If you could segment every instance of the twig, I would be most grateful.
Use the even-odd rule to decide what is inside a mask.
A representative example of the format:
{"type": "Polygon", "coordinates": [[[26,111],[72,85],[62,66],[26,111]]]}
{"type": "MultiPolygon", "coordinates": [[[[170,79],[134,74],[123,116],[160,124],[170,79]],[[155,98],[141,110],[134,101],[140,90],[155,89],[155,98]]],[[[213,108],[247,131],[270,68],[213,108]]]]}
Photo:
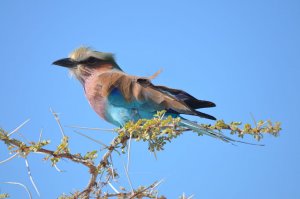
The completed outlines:
{"type": "MultiPolygon", "coordinates": [[[[157,187],[161,184],[163,180],[154,183],[146,188],[141,186],[134,191],[129,174],[130,158],[132,139],[140,140],[148,142],[149,149],[156,156],[156,151],[162,150],[165,143],[170,142],[184,131],[191,129],[179,127],[180,118],[165,117],[163,113],[158,113],[153,120],[142,119],[136,122],[130,122],[122,128],[113,130],[119,133],[108,146],[103,143],[77,131],[75,132],[104,146],[107,150],[98,164],[94,164],[94,160],[96,151],[89,153],[83,157],[79,154],[71,154],[69,150],[65,150],[64,147],[68,147],[67,139],[58,146],[56,151],[54,151],[43,148],[48,142],[46,141],[41,141],[42,134],[41,130],[38,144],[31,141],[28,145],[16,139],[8,137],[18,131],[27,121],[22,124],[11,133],[9,134],[0,128],[0,134],[1,140],[11,148],[18,147],[13,151],[24,154],[25,161],[30,179],[38,194],[39,194],[36,187],[31,174],[26,156],[31,153],[37,153],[50,155],[54,167],[61,173],[56,164],[59,159],[68,159],[74,162],[79,163],[89,168],[90,178],[86,187],[83,191],[75,193],[71,196],[75,199],[86,199],[96,197],[97,199],[110,197],[127,198],[157,198],[157,187]],[[123,165],[131,190],[124,193],[117,190],[111,183],[117,175],[113,165],[112,154],[114,151],[119,153],[119,149],[125,150],[127,146],[127,166],[123,160],[123,165]],[[101,189],[108,186],[112,187],[115,193],[103,193],[101,189]],[[106,175],[105,181],[101,178],[104,174],[106,175]]],[[[247,124],[244,129],[239,128],[241,123],[235,122],[228,124],[222,121],[217,121],[216,125],[199,125],[199,128],[211,132],[217,138],[222,137],[221,130],[229,130],[234,134],[241,136],[248,134],[259,135],[268,131],[273,135],[277,135],[281,129],[279,123],[272,124],[269,120],[265,127],[263,122],[259,121],[258,125],[254,128],[247,124]]],[[[50,109],[56,120],[63,136],[65,135],[57,113],[50,109]]],[[[17,154],[13,155],[0,163],[6,162],[14,158],[17,154]]],[[[96,130],[96,128],[78,127],[79,128],[89,130],[96,130]]],[[[185,194],[181,195],[186,198],[185,194]]],[[[193,196],[187,198],[191,199],[193,196]]],[[[48,155],[46,159],[50,157],[48,155]]]]}
{"type": "Polygon", "coordinates": [[[155,184],[158,182],[154,182],[154,183],[147,187],[143,189],[142,190],[135,193],[129,198],[132,199],[139,195],[139,194],[144,193],[146,195],[144,192],[150,189],[155,186],[155,184]]]}
{"type": "Polygon", "coordinates": [[[108,145],[108,150],[103,156],[101,161],[97,166],[97,167],[99,171],[102,167],[106,167],[106,166],[108,163],[108,159],[111,154],[119,144],[127,141],[129,139],[126,137],[124,137],[123,140],[119,140],[118,136],[117,138],[116,136],[112,141],[110,145],[109,147],[108,145]]]}
{"type": "Polygon", "coordinates": [[[89,198],[90,192],[91,194],[92,188],[95,184],[96,186],[96,180],[99,173],[103,168],[107,168],[108,164],[109,166],[108,158],[109,158],[111,154],[119,144],[124,142],[128,140],[128,138],[124,138],[121,140],[117,137],[116,136],[108,147],[108,151],[103,155],[102,159],[96,168],[95,166],[91,167],[90,168],[91,177],[89,182],[85,190],[78,194],[83,196],[83,198],[89,198]]]}

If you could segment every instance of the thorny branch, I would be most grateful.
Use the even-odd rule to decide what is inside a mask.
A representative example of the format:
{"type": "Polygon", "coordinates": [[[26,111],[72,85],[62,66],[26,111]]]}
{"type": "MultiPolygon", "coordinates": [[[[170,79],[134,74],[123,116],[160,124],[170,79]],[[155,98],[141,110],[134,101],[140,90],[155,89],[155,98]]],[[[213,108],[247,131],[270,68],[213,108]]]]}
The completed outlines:
{"type": "MultiPolygon", "coordinates": [[[[83,191],[74,193],[72,196],[66,196],[64,195],[59,198],[64,199],[69,199],[73,198],[75,199],[79,198],[86,199],[90,198],[93,194],[95,198],[107,198],[111,197],[128,198],[128,196],[135,198],[155,198],[154,192],[152,193],[147,192],[148,189],[144,190],[138,189],[134,190],[134,197],[132,197],[132,192],[112,193],[102,193],[101,190],[97,190],[98,187],[97,180],[98,175],[107,172],[107,177],[113,177],[110,175],[116,175],[109,171],[111,170],[110,165],[109,158],[114,150],[118,148],[120,144],[124,145],[130,137],[123,137],[121,140],[119,137],[115,137],[112,142],[107,148],[107,152],[103,156],[100,162],[96,165],[93,161],[95,155],[92,153],[88,153],[83,157],[79,154],[72,154],[68,148],[67,149],[68,138],[64,137],[61,142],[56,151],[46,149],[41,147],[48,144],[48,141],[42,141],[39,143],[30,142],[31,145],[27,145],[19,140],[15,139],[9,137],[7,132],[0,128],[0,138],[4,143],[8,145],[9,149],[13,152],[22,154],[26,157],[28,154],[37,152],[49,155],[45,158],[48,159],[51,157],[51,161],[53,165],[55,164],[62,158],[68,159],[74,162],[79,163],[87,167],[91,176],[88,183],[87,187],[83,191]]],[[[148,187],[152,187],[156,184],[154,183],[148,187]]],[[[157,198],[165,198],[162,196],[157,198]]]]}
{"type": "MultiPolygon", "coordinates": [[[[118,134],[109,145],[105,146],[106,151],[97,165],[94,161],[98,155],[98,151],[87,152],[83,157],[81,154],[72,154],[68,146],[69,140],[68,136],[63,136],[61,141],[56,150],[49,150],[44,147],[51,142],[40,138],[38,142],[31,142],[27,144],[19,140],[12,138],[11,134],[0,128],[0,140],[4,142],[8,147],[9,151],[24,157],[31,153],[42,153],[46,155],[45,160],[50,159],[54,167],[61,159],[67,159],[80,164],[88,168],[90,174],[90,178],[86,188],[82,192],[78,191],[69,196],[63,195],[58,198],[63,199],[85,199],[92,198],[103,199],[115,197],[122,198],[155,198],[162,199],[166,197],[162,196],[158,197],[158,192],[154,190],[158,183],[156,182],[147,187],[141,186],[131,191],[127,191],[111,193],[107,193],[103,192],[103,187],[109,185],[111,187],[110,180],[118,176],[117,172],[112,165],[112,155],[114,151],[118,153],[125,153],[128,140],[133,139],[140,141],[148,142],[148,149],[152,152],[163,150],[166,143],[171,141],[189,129],[183,128],[179,126],[180,118],[165,117],[163,111],[157,113],[152,120],[141,119],[136,122],[128,122],[123,128],[115,129],[118,134]],[[101,178],[105,175],[105,179],[101,178]]],[[[206,130],[221,132],[225,130],[229,130],[231,134],[236,134],[241,138],[247,134],[252,136],[259,141],[263,136],[263,134],[270,134],[276,137],[281,129],[279,122],[274,124],[269,121],[264,122],[260,121],[253,127],[249,124],[245,124],[243,129],[239,127],[243,124],[239,122],[233,122],[226,124],[223,120],[219,120],[213,125],[208,125],[202,124],[201,126],[206,130]]]]}

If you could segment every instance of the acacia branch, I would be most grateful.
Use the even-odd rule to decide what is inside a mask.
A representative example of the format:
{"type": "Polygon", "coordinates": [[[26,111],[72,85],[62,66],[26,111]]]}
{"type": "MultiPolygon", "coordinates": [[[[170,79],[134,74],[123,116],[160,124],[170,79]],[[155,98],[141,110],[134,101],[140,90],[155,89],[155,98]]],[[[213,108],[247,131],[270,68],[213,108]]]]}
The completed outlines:
{"type": "MultiPolygon", "coordinates": [[[[97,165],[93,162],[91,157],[83,157],[78,154],[74,154],[70,153],[66,146],[68,139],[64,137],[61,144],[58,146],[56,151],[47,149],[41,147],[41,143],[48,144],[49,142],[42,141],[37,143],[31,142],[32,145],[28,145],[16,139],[12,138],[8,136],[7,132],[0,128],[0,140],[2,141],[11,148],[15,148],[14,151],[18,153],[23,154],[26,156],[31,153],[42,153],[48,155],[47,159],[51,157],[52,164],[55,165],[58,161],[60,159],[64,158],[83,165],[88,167],[91,176],[88,183],[87,187],[83,191],[74,193],[72,196],[62,196],[59,198],[75,198],[73,199],[79,198],[86,199],[90,198],[93,193],[101,192],[101,190],[97,190],[97,180],[99,173],[103,173],[105,170],[109,170],[110,163],[109,158],[119,145],[125,145],[129,137],[124,136],[123,138],[115,137],[111,143],[107,148],[106,152],[103,156],[101,160],[97,165]]],[[[133,192],[126,192],[115,194],[111,193],[107,193],[101,194],[107,198],[118,196],[131,196],[133,192]]],[[[148,193],[143,194],[139,189],[134,193],[144,197],[153,198],[153,195],[148,193]]],[[[107,173],[108,181],[112,177],[113,173],[107,173]]],[[[101,196],[96,197],[101,199],[101,196]]]]}
{"type": "MultiPolygon", "coordinates": [[[[11,138],[10,134],[0,128],[0,140],[5,143],[10,151],[23,156],[24,158],[31,153],[42,153],[48,156],[44,159],[50,159],[54,167],[60,159],[68,159],[73,162],[78,163],[88,168],[90,174],[90,178],[86,187],[83,191],[74,193],[70,196],[64,195],[58,198],[65,199],[87,199],[93,197],[100,199],[116,197],[123,198],[157,198],[164,199],[164,196],[157,197],[157,191],[152,190],[157,186],[156,182],[147,187],[142,186],[132,191],[126,191],[119,193],[103,193],[103,188],[110,184],[110,180],[115,178],[118,175],[112,165],[112,155],[114,151],[119,153],[120,148],[125,154],[128,140],[131,139],[147,142],[149,151],[154,152],[163,150],[166,143],[171,141],[176,138],[184,132],[191,129],[180,127],[180,118],[165,117],[163,111],[157,113],[152,120],[141,119],[136,122],[129,122],[121,128],[115,130],[118,134],[109,145],[105,145],[106,151],[97,165],[94,161],[98,155],[98,151],[87,152],[84,156],[77,154],[72,154],[68,146],[69,137],[65,136],[62,139],[56,150],[49,150],[44,147],[51,142],[39,139],[38,143],[32,142],[28,144],[16,139],[11,138]],[[100,174],[100,183],[96,182],[100,174]],[[105,180],[101,180],[103,175],[106,176],[105,180]]],[[[213,125],[199,124],[204,130],[213,131],[217,133],[223,133],[223,131],[230,131],[231,134],[237,134],[241,139],[245,134],[250,135],[259,140],[263,138],[263,134],[269,134],[277,137],[281,129],[280,123],[273,124],[271,121],[260,121],[253,127],[249,124],[245,124],[242,129],[240,122],[233,122],[226,124],[223,120],[219,120],[213,125]]]]}

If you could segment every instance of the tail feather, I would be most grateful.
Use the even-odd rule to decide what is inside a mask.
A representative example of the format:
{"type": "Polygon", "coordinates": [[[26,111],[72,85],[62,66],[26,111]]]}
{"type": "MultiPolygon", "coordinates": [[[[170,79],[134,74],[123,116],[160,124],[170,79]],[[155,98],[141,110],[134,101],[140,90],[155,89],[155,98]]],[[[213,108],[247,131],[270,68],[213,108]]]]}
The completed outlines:
{"type": "Polygon", "coordinates": [[[190,121],[182,118],[180,122],[180,125],[186,127],[191,130],[204,135],[207,135],[214,138],[219,139],[225,142],[230,143],[234,145],[234,141],[235,142],[252,145],[264,146],[265,145],[259,144],[255,144],[241,141],[237,140],[235,140],[229,137],[222,134],[223,133],[218,132],[208,129],[205,128],[195,122],[190,121]]]}
{"type": "Polygon", "coordinates": [[[189,106],[194,109],[205,108],[215,107],[216,105],[215,103],[208,101],[203,100],[199,100],[195,98],[187,98],[189,99],[185,99],[184,102],[189,106]]]}
{"type": "Polygon", "coordinates": [[[215,117],[205,113],[198,111],[195,110],[195,112],[197,115],[197,116],[208,119],[212,120],[216,120],[216,118],[215,117]]]}

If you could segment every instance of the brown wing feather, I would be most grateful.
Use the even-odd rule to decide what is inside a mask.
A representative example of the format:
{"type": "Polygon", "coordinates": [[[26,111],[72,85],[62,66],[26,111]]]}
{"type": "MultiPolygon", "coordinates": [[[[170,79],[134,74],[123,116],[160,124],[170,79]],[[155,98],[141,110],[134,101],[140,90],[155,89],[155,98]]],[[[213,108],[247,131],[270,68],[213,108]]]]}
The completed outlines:
{"type": "Polygon", "coordinates": [[[128,102],[135,100],[151,104],[155,104],[159,109],[172,110],[175,112],[184,114],[195,115],[211,119],[213,119],[206,114],[202,114],[201,112],[196,111],[185,103],[185,102],[163,91],[156,87],[148,80],[149,87],[140,83],[139,80],[142,79],[135,76],[131,76],[121,72],[109,72],[99,75],[97,83],[102,85],[101,93],[103,97],[107,97],[113,88],[118,88],[124,97],[128,102]]]}
{"type": "Polygon", "coordinates": [[[136,81],[140,84],[145,87],[151,86],[160,91],[171,95],[175,97],[177,99],[183,101],[190,107],[193,109],[205,108],[214,107],[216,106],[215,103],[209,101],[201,100],[198,99],[186,92],[182,90],[170,88],[169,87],[156,85],[155,86],[151,83],[149,79],[144,78],[140,78],[136,81]]]}
{"type": "MultiPolygon", "coordinates": [[[[153,85],[149,79],[145,78],[140,78],[136,80],[138,81],[137,82],[144,87],[149,88],[149,87],[153,89],[163,93],[168,96],[173,98],[175,100],[179,101],[189,108],[190,109],[192,113],[184,113],[186,114],[197,115],[197,116],[213,120],[216,120],[216,118],[210,115],[194,110],[200,108],[215,107],[215,104],[212,102],[203,100],[199,100],[186,92],[178,89],[175,89],[163,86],[159,86],[153,85]]],[[[172,108],[172,112],[177,110],[173,109],[172,108]]],[[[183,113],[181,112],[176,111],[179,113],[183,113]]]]}

